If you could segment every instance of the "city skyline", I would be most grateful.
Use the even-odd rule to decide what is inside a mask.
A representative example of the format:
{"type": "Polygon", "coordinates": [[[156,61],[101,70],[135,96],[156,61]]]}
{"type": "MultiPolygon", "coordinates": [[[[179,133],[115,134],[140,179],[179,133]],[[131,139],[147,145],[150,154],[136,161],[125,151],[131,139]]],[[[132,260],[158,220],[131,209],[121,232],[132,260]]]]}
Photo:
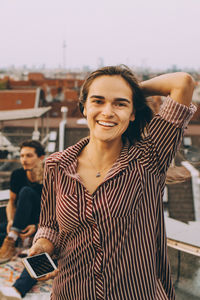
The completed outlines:
{"type": "Polygon", "coordinates": [[[64,0],[54,0],[32,1],[20,0],[16,1],[8,0],[1,0],[0,22],[1,28],[0,51],[1,55],[0,68],[8,67],[13,65],[17,67],[27,66],[28,68],[37,67],[55,68],[60,67],[71,69],[82,68],[88,66],[94,68],[103,65],[119,64],[123,63],[132,66],[147,68],[162,69],[171,67],[200,69],[200,63],[199,59],[200,47],[199,37],[200,19],[198,15],[200,10],[200,0],[174,0],[162,1],[154,0],[150,1],[144,0],[126,0],[122,1],[104,0],[97,2],[90,0],[68,2],[64,0]]]}

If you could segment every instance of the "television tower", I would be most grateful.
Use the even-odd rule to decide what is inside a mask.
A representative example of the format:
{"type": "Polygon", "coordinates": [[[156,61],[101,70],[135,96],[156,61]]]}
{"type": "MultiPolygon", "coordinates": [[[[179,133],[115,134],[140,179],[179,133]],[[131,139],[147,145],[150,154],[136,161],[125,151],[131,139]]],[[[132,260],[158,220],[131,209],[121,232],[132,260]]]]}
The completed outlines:
{"type": "Polygon", "coordinates": [[[66,46],[66,42],[64,39],[63,43],[63,47],[62,45],[63,51],[63,68],[65,71],[66,67],[66,50],[67,44],[66,46]]]}

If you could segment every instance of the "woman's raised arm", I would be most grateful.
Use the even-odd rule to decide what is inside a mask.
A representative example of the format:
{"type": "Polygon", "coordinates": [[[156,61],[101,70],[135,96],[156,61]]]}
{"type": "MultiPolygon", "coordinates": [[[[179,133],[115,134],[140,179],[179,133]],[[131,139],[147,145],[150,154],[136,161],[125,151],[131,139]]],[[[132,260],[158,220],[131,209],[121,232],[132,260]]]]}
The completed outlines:
{"type": "Polygon", "coordinates": [[[170,73],[161,75],[148,80],[144,81],[140,83],[140,86],[146,96],[158,95],[167,96],[169,95],[171,98],[179,103],[189,106],[191,102],[192,98],[193,91],[195,86],[195,83],[192,77],[188,73],[182,72],[178,72],[174,73],[170,73]]]}

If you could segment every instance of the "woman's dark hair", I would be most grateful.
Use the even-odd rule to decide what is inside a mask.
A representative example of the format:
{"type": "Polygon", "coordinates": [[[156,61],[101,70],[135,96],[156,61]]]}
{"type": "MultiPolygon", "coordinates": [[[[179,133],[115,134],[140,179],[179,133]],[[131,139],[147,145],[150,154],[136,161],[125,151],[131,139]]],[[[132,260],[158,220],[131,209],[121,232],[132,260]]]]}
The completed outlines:
{"type": "Polygon", "coordinates": [[[123,137],[127,137],[132,145],[136,141],[140,140],[145,131],[145,129],[152,118],[153,113],[149,106],[147,105],[146,100],[136,78],[131,69],[124,65],[117,66],[109,66],[101,68],[91,73],[86,79],[81,89],[79,101],[79,106],[82,113],[83,113],[84,108],[87,98],[90,87],[92,83],[97,77],[104,76],[111,76],[118,75],[122,77],[129,85],[132,90],[133,98],[133,107],[135,116],[135,120],[130,122],[128,127],[126,131],[124,132],[123,137]]]}
{"type": "Polygon", "coordinates": [[[45,155],[45,151],[44,148],[40,142],[35,140],[27,140],[23,142],[20,145],[20,150],[25,147],[35,148],[33,149],[35,149],[35,153],[36,153],[38,157],[40,157],[44,155],[45,155]]]}

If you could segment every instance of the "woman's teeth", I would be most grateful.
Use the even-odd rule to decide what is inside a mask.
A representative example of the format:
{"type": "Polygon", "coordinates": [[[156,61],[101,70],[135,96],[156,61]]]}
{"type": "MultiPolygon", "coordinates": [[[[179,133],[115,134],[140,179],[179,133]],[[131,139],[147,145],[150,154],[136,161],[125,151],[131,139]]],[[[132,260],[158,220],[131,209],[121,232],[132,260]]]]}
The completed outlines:
{"type": "Polygon", "coordinates": [[[98,124],[100,125],[112,127],[115,126],[115,123],[105,122],[101,121],[97,121],[98,124]]]}

